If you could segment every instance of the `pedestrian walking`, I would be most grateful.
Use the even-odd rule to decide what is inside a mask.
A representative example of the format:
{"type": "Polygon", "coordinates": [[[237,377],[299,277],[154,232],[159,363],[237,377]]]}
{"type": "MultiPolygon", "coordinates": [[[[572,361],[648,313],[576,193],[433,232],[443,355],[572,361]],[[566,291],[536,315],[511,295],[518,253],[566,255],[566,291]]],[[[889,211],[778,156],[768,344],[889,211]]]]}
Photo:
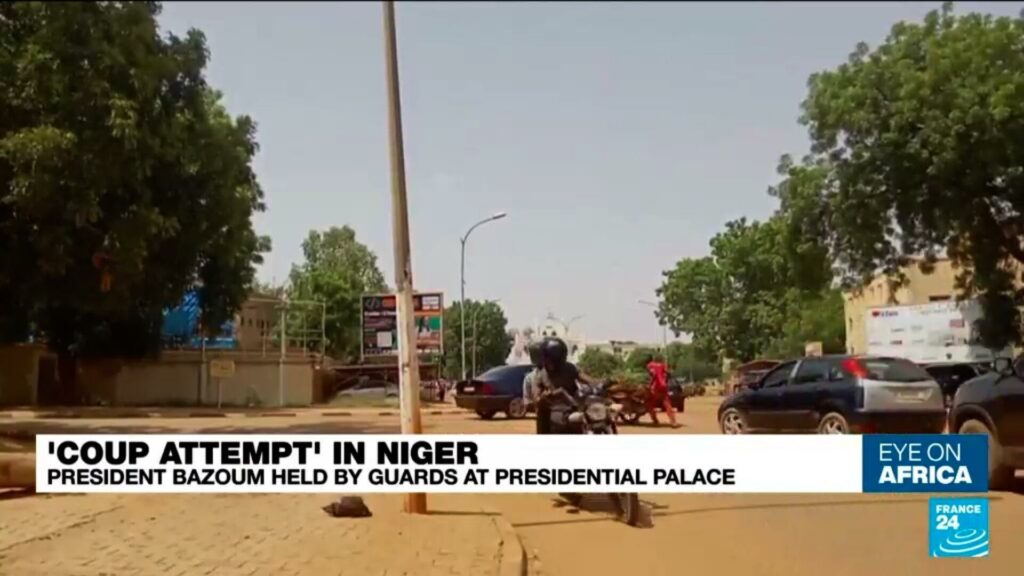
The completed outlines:
{"type": "Polygon", "coordinates": [[[678,427],[674,408],[669,394],[668,383],[669,374],[667,364],[660,358],[648,356],[647,370],[650,376],[650,381],[646,405],[647,410],[655,427],[660,424],[658,420],[656,412],[658,408],[664,408],[672,427],[678,427]]]}

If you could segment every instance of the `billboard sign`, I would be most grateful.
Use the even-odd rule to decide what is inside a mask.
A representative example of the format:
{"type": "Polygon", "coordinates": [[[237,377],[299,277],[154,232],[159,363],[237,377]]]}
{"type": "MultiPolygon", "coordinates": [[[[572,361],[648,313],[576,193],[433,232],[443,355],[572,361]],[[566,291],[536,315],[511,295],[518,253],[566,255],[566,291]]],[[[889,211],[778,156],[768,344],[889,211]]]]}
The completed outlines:
{"type": "Polygon", "coordinates": [[[982,315],[981,305],[975,300],[962,301],[944,301],[925,304],[873,308],[866,311],[866,326],[868,345],[867,354],[900,357],[919,363],[938,362],[991,362],[995,356],[1009,356],[1013,350],[1008,349],[995,354],[980,344],[973,325],[982,315]]]}
{"type": "MultiPolygon", "coordinates": [[[[398,324],[396,298],[395,294],[362,296],[362,305],[361,354],[363,358],[398,355],[398,324]]],[[[417,348],[419,353],[443,354],[443,293],[421,293],[413,295],[414,307],[414,320],[417,331],[417,348]]]]}

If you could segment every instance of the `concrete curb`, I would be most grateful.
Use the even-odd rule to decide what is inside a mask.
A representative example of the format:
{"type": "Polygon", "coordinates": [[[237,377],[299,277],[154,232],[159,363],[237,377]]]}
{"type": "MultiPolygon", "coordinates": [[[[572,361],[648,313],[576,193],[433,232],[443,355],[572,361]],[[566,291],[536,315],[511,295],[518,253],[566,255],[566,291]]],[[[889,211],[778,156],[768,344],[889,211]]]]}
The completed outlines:
{"type": "Polygon", "coordinates": [[[508,520],[500,514],[491,518],[500,539],[500,549],[498,563],[498,576],[528,576],[528,557],[517,532],[508,520]]]}
{"type": "Polygon", "coordinates": [[[486,513],[494,528],[498,539],[498,554],[496,575],[501,576],[527,576],[529,572],[528,559],[527,553],[516,530],[500,511],[497,507],[491,504],[484,494],[467,494],[463,496],[475,498],[480,511],[486,513]]]}

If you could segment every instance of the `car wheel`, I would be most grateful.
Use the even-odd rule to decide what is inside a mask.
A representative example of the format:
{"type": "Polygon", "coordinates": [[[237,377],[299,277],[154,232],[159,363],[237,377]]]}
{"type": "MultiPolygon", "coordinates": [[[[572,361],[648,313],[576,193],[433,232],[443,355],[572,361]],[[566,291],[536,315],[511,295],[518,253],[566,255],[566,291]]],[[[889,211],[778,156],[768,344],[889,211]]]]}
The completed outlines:
{"type": "Polygon", "coordinates": [[[994,490],[1006,490],[1011,487],[1014,477],[1014,469],[1002,464],[1002,448],[998,440],[994,437],[986,424],[979,420],[969,419],[960,426],[958,433],[963,434],[983,434],[988,436],[989,453],[988,457],[989,473],[989,489],[994,490]]]}
{"type": "Polygon", "coordinates": [[[520,398],[513,398],[510,402],[506,414],[509,419],[520,419],[525,417],[527,413],[527,407],[525,402],[520,398]]]}
{"type": "Polygon", "coordinates": [[[723,434],[733,435],[746,434],[748,429],[746,417],[740,410],[733,408],[725,410],[720,418],[720,429],[723,434]]]}
{"type": "Polygon", "coordinates": [[[838,413],[834,412],[830,412],[822,417],[819,422],[817,430],[818,434],[849,434],[849,426],[845,417],[838,413]]]}
{"type": "Polygon", "coordinates": [[[497,411],[490,410],[486,411],[480,410],[475,411],[479,417],[485,420],[489,420],[493,418],[497,411]]]}

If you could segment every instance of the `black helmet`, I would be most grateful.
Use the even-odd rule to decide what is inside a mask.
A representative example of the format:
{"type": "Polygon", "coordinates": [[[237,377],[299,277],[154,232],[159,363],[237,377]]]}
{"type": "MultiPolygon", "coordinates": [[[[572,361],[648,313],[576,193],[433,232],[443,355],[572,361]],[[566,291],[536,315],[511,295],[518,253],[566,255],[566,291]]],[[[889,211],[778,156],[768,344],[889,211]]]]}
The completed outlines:
{"type": "Polygon", "coordinates": [[[543,363],[543,351],[542,342],[534,342],[529,344],[528,348],[528,352],[532,365],[536,367],[542,367],[543,363]]]}
{"type": "Polygon", "coordinates": [[[543,358],[545,362],[550,362],[556,367],[560,367],[567,362],[568,354],[568,349],[564,341],[558,338],[549,338],[544,340],[543,345],[543,358]]]}

